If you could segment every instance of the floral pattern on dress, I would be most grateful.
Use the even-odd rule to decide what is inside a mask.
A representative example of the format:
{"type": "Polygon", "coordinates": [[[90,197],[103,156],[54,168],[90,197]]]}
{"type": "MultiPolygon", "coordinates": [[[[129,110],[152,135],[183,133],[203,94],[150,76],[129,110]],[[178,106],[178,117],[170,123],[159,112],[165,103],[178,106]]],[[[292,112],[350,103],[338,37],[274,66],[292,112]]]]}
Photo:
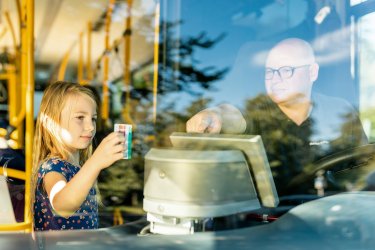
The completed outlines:
{"type": "Polygon", "coordinates": [[[66,161],[56,158],[51,158],[42,164],[39,170],[38,174],[37,187],[35,191],[34,214],[34,228],[36,231],[57,230],[80,229],[98,229],[98,204],[96,196],[96,191],[94,187],[91,188],[87,197],[80,207],[73,215],[68,218],[65,218],[57,214],[53,209],[47,194],[43,188],[42,181],[45,175],[50,172],[57,172],[63,175],[68,182],[77,174],[80,168],[66,161]]]}

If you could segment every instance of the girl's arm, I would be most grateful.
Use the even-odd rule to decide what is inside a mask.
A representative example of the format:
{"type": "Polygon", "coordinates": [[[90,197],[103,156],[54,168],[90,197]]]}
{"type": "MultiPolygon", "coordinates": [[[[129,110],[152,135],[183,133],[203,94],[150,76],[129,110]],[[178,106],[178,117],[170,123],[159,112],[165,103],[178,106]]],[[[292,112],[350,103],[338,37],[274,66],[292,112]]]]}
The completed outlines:
{"type": "Polygon", "coordinates": [[[67,218],[73,214],[78,210],[86,198],[90,190],[94,184],[101,170],[108,167],[116,161],[123,158],[124,144],[124,136],[119,133],[112,133],[103,140],[90,158],[86,162],[72,179],[68,183],[61,173],[51,172],[45,175],[43,179],[44,187],[50,200],[52,206],[57,213],[66,218],[67,218]]]}

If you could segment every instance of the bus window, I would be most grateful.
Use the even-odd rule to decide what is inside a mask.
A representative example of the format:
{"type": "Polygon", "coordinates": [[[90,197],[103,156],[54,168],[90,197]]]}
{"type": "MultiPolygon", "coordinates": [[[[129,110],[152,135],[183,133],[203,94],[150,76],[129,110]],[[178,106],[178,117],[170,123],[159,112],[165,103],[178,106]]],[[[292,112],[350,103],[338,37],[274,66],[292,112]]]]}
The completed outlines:
{"type": "Polygon", "coordinates": [[[375,15],[373,12],[362,17],[358,21],[358,42],[359,72],[360,94],[361,97],[360,108],[364,126],[370,140],[374,142],[375,136],[375,120],[374,115],[375,104],[373,100],[375,99],[375,78],[372,70],[375,66],[375,57],[374,59],[375,48],[374,44],[375,40],[373,35],[375,31],[374,25],[375,19],[375,15]]]}
{"type": "MultiPolygon", "coordinates": [[[[99,102],[98,121],[94,148],[111,132],[116,123],[133,125],[132,159],[118,161],[99,175],[98,182],[103,206],[99,207],[100,227],[107,227],[125,222],[145,216],[142,204],[145,181],[145,155],[154,148],[174,148],[170,136],[175,133],[211,132],[217,120],[221,127],[213,132],[220,134],[243,134],[261,139],[264,149],[261,159],[267,158],[278,195],[282,198],[297,194],[305,200],[343,191],[365,190],[369,177],[375,166],[369,164],[359,169],[368,158],[354,159],[368,142],[375,143],[375,78],[373,71],[375,64],[374,26],[375,18],[375,1],[357,0],[241,0],[155,0],[93,1],[69,1],[63,4],[53,3],[50,7],[57,15],[40,14],[45,9],[36,7],[36,24],[43,23],[36,30],[35,80],[37,88],[34,92],[34,114],[38,113],[43,89],[57,78],[84,84],[94,91],[99,102]],[[188,124],[198,113],[207,111],[213,114],[202,131],[190,130],[188,124]],[[235,114],[241,117],[236,120],[247,124],[241,130],[228,129],[234,122],[225,118],[235,114]],[[51,51],[60,55],[50,55],[51,51]]],[[[9,123],[9,104],[6,93],[11,84],[3,73],[7,59],[3,53],[0,62],[0,132],[6,135],[9,123]]],[[[177,173],[178,179],[188,187],[196,185],[177,173]]],[[[0,51],[11,43],[3,43],[8,34],[0,39],[0,51]]],[[[18,99],[12,110],[19,110],[21,104],[18,99]]],[[[46,7],[44,1],[36,1],[37,6],[46,7]]],[[[10,50],[19,60],[21,53],[10,50]]],[[[161,180],[168,176],[163,172],[159,172],[161,180]]],[[[11,17],[18,16],[14,10],[11,17]]],[[[1,25],[0,32],[6,33],[1,25]]],[[[15,66],[21,66],[18,60],[15,66]]]]}
{"type": "MultiPolygon", "coordinates": [[[[161,1],[161,26],[163,30],[160,34],[161,47],[158,86],[158,114],[156,143],[160,146],[170,146],[168,138],[171,131],[184,131],[187,120],[200,111],[210,107],[217,107],[221,104],[228,103],[238,108],[246,118],[248,127],[247,133],[261,135],[280,195],[292,191],[283,189],[295,176],[302,174],[307,166],[323,158],[350,148],[368,143],[365,130],[359,117],[359,107],[364,98],[369,102],[369,98],[362,95],[365,83],[352,73],[352,61],[351,56],[353,44],[350,16],[351,7],[342,1],[243,1],[239,2],[227,1],[215,1],[214,7],[211,1],[161,1]],[[270,52],[279,47],[280,42],[288,39],[304,40],[313,49],[314,61],[319,67],[313,76],[312,63],[300,54],[298,62],[291,62],[288,57],[278,51],[279,58],[271,60],[270,52]],[[301,72],[310,72],[308,89],[304,94],[294,92],[279,101],[274,99],[271,89],[279,89],[284,92],[293,85],[294,75],[301,72]],[[304,113],[291,108],[301,101],[299,107],[306,105],[304,113]],[[284,74],[280,72],[285,66],[290,74],[284,74]],[[272,70],[272,75],[268,78],[266,71],[272,70]],[[290,107],[295,113],[287,113],[290,107]],[[301,119],[294,119],[296,113],[301,119]]],[[[306,187],[294,187],[293,192],[316,192],[314,185],[306,184],[306,187]]],[[[296,54],[301,48],[295,43],[288,47],[290,55],[296,54]]],[[[370,74],[369,68],[365,69],[362,60],[360,68],[370,74]]],[[[358,9],[363,8],[362,4],[352,5],[358,9]]],[[[300,88],[304,80],[295,85],[300,88]]],[[[364,22],[364,17],[359,20],[359,25],[364,22]]],[[[368,48],[362,53],[370,53],[368,48]]]]}

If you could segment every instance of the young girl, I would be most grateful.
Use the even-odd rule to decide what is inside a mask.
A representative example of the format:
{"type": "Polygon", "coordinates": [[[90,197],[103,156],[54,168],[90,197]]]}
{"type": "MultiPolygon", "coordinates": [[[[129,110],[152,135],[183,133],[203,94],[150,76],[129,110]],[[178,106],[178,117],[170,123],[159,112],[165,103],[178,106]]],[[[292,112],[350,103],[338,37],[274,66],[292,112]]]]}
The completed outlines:
{"type": "Polygon", "coordinates": [[[106,168],[123,157],[124,145],[124,137],[119,133],[114,132],[105,137],[92,155],[92,140],[96,132],[97,106],[95,97],[91,90],[76,83],[64,82],[57,82],[48,86],[44,93],[37,119],[33,154],[32,207],[34,215],[34,227],[35,231],[48,230],[81,229],[93,229],[98,228],[98,202],[96,196],[96,180],[101,170],[106,168]]]}

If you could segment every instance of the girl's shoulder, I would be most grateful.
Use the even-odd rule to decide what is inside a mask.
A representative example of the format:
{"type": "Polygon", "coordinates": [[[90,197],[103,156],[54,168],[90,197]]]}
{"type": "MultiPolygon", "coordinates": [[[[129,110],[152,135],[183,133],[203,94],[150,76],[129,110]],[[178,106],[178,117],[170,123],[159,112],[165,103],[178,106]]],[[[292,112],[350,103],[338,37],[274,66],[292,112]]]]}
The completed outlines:
{"type": "Polygon", "coordinates": [[[53,158],[49,158],[42,162],[40,168],[40,172],[45,174],[49,172],[55,172],[64,173],[71,172],[75,172],[79,170],[80,169],[67,161],[57,157],[51,157],[53,158]]]}
{"type": "Polygon", "coordinates": [[[42,168],[50,168],[54,166],[63,166],[69,164],[67,161],[57,157],[50,157],[52,158],[48,158],[44,160],[41,164],[42,168]]]}

